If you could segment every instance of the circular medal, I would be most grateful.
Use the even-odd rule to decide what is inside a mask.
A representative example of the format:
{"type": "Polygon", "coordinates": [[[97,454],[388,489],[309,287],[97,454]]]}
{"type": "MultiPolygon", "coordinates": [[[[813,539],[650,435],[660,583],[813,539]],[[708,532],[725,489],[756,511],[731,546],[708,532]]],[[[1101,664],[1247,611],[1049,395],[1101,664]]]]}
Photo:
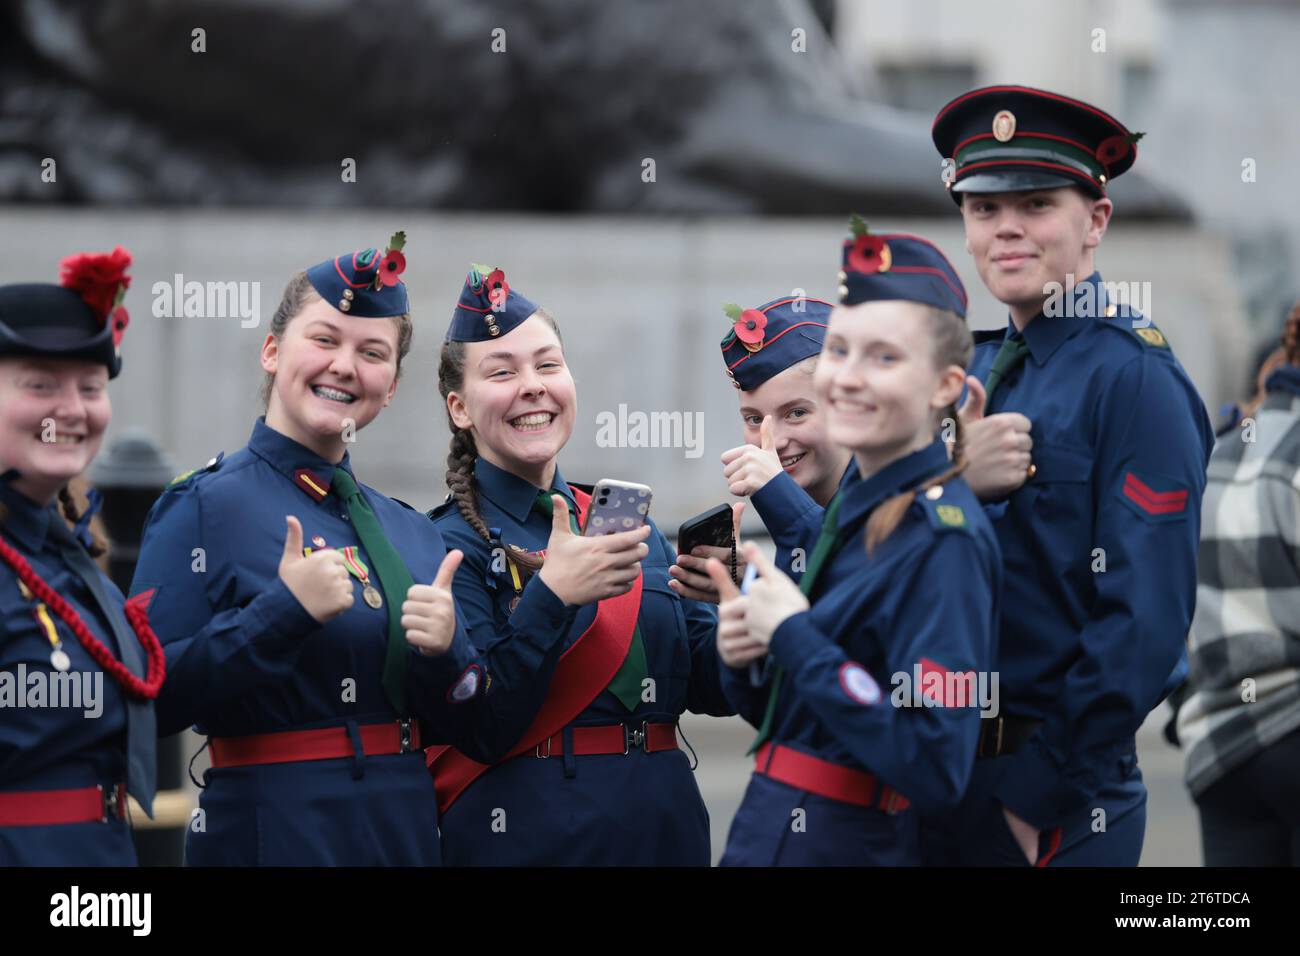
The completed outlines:
{"type": "Polygon", "coordinates": [[[366,585],[363,591],[363,598],[370,607],[376,609],[382,607],[383,601],[381,594],[373,585],[366,585]]]}
{"type": "Polygon", "coordinates": [[[50,659],[51,664],[58,672],[65,672],[69,670],[71,663],[69,656],[62,648],[56,648],[51,652],[50,659]]]}

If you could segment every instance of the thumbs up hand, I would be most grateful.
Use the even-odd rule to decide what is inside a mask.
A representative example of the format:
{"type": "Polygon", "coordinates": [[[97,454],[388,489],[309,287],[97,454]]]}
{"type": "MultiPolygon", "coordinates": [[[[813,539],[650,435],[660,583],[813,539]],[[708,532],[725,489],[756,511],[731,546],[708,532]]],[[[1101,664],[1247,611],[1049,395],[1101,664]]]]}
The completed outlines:
{"type": "Polygon", "coordinates": [[[552,495],[553,509],[552,513],[553,523],[544,564],[537,576],[567,605],[584,605],[625,593],[631,589],[641,569],[640,560],[648,555],[649,549],[645,542],[652,530],[648,522],[635,530],[591,537],[573,534],[569,522],[568,506],[562,495],[552,495]]]}
{"type": "Polygon", "coordinates": [[[749,600],[746,617],[748,636],[766,650],[775,631],[786,619],[809,608],[809,602],[796,583],[787,575],[775,567],[759,547],[752,542],[746,542],[742,550],[747,561],[757,568],[758,576],[749,586],[747,596],[749,600]]]}
{"type": "Polygon", "coordinates": [[[766,655],[768,645],[749,634],[747,620],[750,597],[742,594],[730,577],[729,571],[715,557],[707,560],[707,572],[720,599],[719,610],[719,622],[716,634],[717,649],[724,664],[733,668],[739,668],[766,655]]]}
{"type": "Polygon", "coordinates": [[[721,461],[724,466],[724,477],[728,483],[730,493],[738,497],[747,497],[757,491],[783,470],[775,445],[773,416],[769,415],[763,418],[760,428],[760,446],[747,444],[730,449],[721,455],[721,461]]]}
{"type": "Polygon", "coordinates": [[[976,376],[968,375],[966,379],[967,393],[966,399],[958,410],[963,426],[969,426],[975,422],[983,419],[986,402],[986,391],[983,384],[976,376]]]}
{"type": "Polygon", "coordinates": [[[425,656],[440,656],[449,649],[454,639],[456,619],[452,588],[455,573],[463,558],[463,552],[454,549],[445,555],[431,585],[415,584],[409,588],[401,609],[401,623],[407,642],[425,656]]]}
{"type": "Polygon", "coordinates": [[[967,376],[968,395],[959,412],[963,433],[963,451],[968,464],[962,476],[981,500],[992,501],[1006,497],[1024,484],[1032,461],[1031,421],[1022,414],[1013,411],[985,416],[986,396],[984,387],[975,376],[967,376]]]}
{"type": "Polygon", "coordinates": [[[335,550],[319,550],[308,556],[303,556],[303,532],[299,520],[293,516],[286,516],[287,530],[278,574],[293,595],[314,620],[323,624],[343,613],[355,602],[354,590],[341,553],[335,550]]]}

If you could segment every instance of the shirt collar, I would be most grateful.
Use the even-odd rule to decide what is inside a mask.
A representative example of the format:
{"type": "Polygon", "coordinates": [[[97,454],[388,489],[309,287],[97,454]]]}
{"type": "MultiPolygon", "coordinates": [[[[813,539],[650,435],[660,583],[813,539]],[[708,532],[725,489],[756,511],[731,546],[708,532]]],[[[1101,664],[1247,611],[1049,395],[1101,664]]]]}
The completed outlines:
{"type": "Polygon", "coordinates": [[[46,541],[50,520],[58,520],[54,505],[44,507],[32,501],[20,492],[10,486],[10,482],[19,474],[17,470],[11,469],[0,475],[0,524],[29,553],[38,553],[46,541]]]}
{"type": "Polygon", "coordinates": [[[893,495],[914,489],[925,480],[946,470],[951,465],[946,444],[937,439],[929,445],[895,461],[865,480],[861,478],[856,462],[852,460],[841,485],[840,495],[844,496],[837,519],[838,528],[844,530],[861,523],[874,508],[893,495]]]}
{"type": "MultiPolygon", "coordinates": [[[[1080,331],[1092,313],[1099,317],[1105,315],[1108,304],[1105,287],[1098,271],[1084,279],[1076,282],[1072,290],[1073,300],[1063,314],[1048,317],[1041,311],[1028,323],[1023,331],[1023,336],[1030,350],[1030,355],[1038,366],[1044,365],[1061,345],[1080,331]],[[1084,296],[1095,296],[1092,303],[1083,303],[1084,296]]],[[[1013,321],[1009,322],[1008,337],[1012,336],[1016,331],[1013,321]]]]}
{"type": "Polygon", "coordinates": [[[255,423],[247,446],[253,453],[284,474],[307,495],[318,502],[328,495],[336,468],[340,466],[352,474],[349,453],[345,451],[345,455],[338,465],[327,461],[314,452],[266,424],[262,415],[255,423]]]}
{"type": "MultiPolygon", "coordinates": [[[[475,480],[480,493],[489,499],[517,522],[521,524],[525,522],[532,510],[541,489],[531,483],[497,466],[480,456],[475,463],[475,480]]],[[[557,465],[550,491],[564,496],[574,514],[578,509],[572,494],[557,465]]]]}

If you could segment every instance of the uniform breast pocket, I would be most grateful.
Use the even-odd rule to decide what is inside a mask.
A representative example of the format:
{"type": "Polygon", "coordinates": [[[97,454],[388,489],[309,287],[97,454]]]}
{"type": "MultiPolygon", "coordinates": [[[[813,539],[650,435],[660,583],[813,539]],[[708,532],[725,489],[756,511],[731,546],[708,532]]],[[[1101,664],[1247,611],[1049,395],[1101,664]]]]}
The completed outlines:
{"type": "Polygon", "coordinates": [[[1060,443],[1035,441],[1032,451],[1032,460],[1036,470],[1023,487],[1023,495],[1029,508],[1031,519],[1080,533],[1086,533],[1091,529],[1093,512],[1092,479],[1093,458],[1090,449],[1060,443]]]}

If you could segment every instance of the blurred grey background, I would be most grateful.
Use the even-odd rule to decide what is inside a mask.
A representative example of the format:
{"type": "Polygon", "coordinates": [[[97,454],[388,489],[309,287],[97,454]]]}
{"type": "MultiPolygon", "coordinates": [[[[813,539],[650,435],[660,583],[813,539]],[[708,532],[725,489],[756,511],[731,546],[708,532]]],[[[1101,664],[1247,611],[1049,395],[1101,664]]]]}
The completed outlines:
{"type": "MultiPolygon", "coordinates": [[[[958,213],[943,189],[929,123],[946,100],[974,86],[1003,82],[1039,86],[1090,100],[1145,134],[1135,170],[1113,185],[1116,215],[1097,261],[1106,280],[1140,284],[1141,307],[1166,334],[1216,420],[1221,405],[1247,396],[1257,358],[1300,293],[1300,224],[1288,181],[1300,143],[1293,60],[1300,36],[1300,1],[1088,0],[1067,4],[942,0],[741,0],[532,4],[443,0],[287,3],[253,0],[15,1],[0,8],[0,282],[53,280],[62,255],[123,244],[135,254],[123,377],[113,384],[115,438],[134,428],[153,435],[181,471],[243,445],[258,409],[258,349],[285,282],[295,270],[404,230],[417,336],[394,405],[360,435],[352,453],[362,478],[421,509],[441,501],[448,434],[435,382],[436,354],[469,262],[500,264],[513,285],[557,315],[579,391],[579,423],[560,465],[574,481],[621,476],[655,488],[653,514],[665,531],[727,497],[717,456],[741,440],[736,398],[718,358],[728,300],[750,306],[792,292],[831,296],[848,212],[861,211],[874,230],[918,232],[944,248],[969,287],[974,328],[1006,323],[968,262],[958,213]],[[598,447],[597,415],[629,413],[703,416],[698,447],[598,447]],[[166,316],[161,296],[178,281],[235,284],[257,297],[257,314],[166,316]]],[[[1151,797],[1144,864],[1199,864],[1195,812],[1181,784],[1181,758],[1156,733],[1163,707],[1139,737],[1151,797]]],[[[750,732],[737,721],[687,720],[719,851],[748,774],[742,753],[750,732]]]]}

